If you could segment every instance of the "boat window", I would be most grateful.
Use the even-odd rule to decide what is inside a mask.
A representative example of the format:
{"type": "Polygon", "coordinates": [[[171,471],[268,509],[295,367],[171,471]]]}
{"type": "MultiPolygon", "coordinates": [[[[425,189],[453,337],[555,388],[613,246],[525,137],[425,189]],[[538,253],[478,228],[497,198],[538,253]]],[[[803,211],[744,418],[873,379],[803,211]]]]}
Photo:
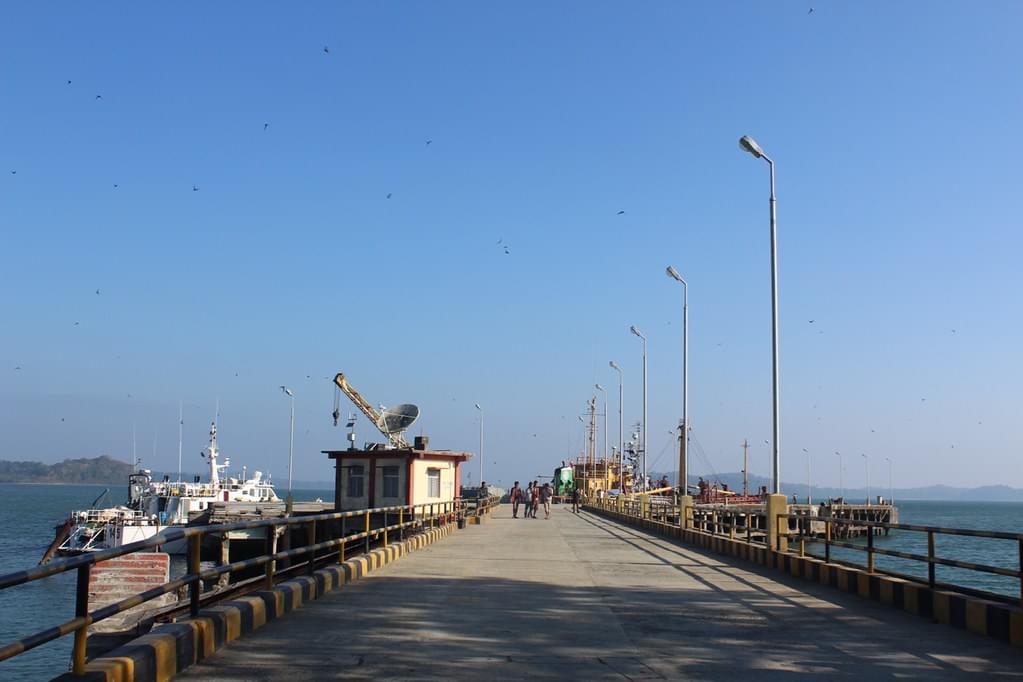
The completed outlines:
{"type": "Polygon", "coordinates": [[[440,498],[440,482],[441,470],[438,468],[427,468],[428,488],[428,496],[432,498],[440,498]]]}
{"type": "Polygon", "coordinates": [[[348,481],[347,496],[351,498],[363,497],[364,493],[364,467],[361,465],[352,465],[348,467],[349,476],[348,481]]]}
{"type": "Polygon", "coordinates": [[[399,482],[399,466],[382,466],[383,478],[383,497],[390,498],[397,498],[399,494],[398,492],[399,482]]]}

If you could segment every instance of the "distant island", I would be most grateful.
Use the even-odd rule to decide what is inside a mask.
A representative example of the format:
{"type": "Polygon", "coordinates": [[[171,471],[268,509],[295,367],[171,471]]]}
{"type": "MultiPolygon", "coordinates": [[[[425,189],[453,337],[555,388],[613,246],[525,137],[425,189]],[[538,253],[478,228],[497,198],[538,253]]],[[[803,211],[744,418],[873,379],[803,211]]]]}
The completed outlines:
{"type": "Polygon", "coordinates": [[[0,483],[40,483],[63,484],[124,484],[133,470],[129,463],[104,455],[94,458],[67,459],[57,464],[49,465],[40,462],[0,460],[0,483]]]}
{"type": "MultiPolygon", "coordinates": [[[[923,487],[907,488],[894,487],[893,493],[896,504],[901,500],[962,501],[993,501],[1014,502],[1023,501],[1023,489],[1002,485],[991,485],[968,488],[943,485],[932,485],[923,487]]],[[[847,486],[843,489],[815,484],[811,487],[814,502],[842,496],[848,501],[865,500],[867,491],[861,484],[857,487],[847,486]]],[[[709,482],[727,484],[730,489],[741,492],[743,477],[741,472],[728,472],[719,474],[703,474],[703,478],[709,482]]],[[[781,481],[782,492],[791,497],[794,493],[803,502],[807,494],[807,484],[805,480],[801,482],[781,481]]],[[[875,500],[878,495],[887,499],[890,495],[886,473],[880,480],[871,480],[870,497],[875,500]]],[[[761,486],[770,486],[771,482],[769,478],[750,473],[748,480],[751,493],[756,494],[761,486]]],[[[655,481],[662,475],[667,475],[670,481],[677,478],[677,471],[651,473],[655,481]]],[[[690,474],[689,485],[696,485],[699,476],[690,474]]]]}

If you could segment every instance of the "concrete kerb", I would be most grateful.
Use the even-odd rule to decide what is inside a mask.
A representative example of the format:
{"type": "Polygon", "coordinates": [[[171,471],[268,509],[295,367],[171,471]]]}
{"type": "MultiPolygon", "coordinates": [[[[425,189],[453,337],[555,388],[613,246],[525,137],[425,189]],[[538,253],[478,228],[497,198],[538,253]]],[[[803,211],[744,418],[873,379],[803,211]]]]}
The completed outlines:
{"type": "Polygon", "coordinates": [[[634,517],[612,510],[586,507],[592,513],[681,542],[763,565],[786,573],[892,606],[934,621],[986,636],[1023,648],[1023,609],[1009,605],[937,589],[918,583],[839,564],[829,564],[818,558],[775,551],[762,545],[756,545],[652,520],[634,517]]]}
{"type": "Polygon", "coordinates": [[[310,575],[293,578],[278,584],[271,590],[257,591],[200,611],[199,617],[159,626],[149,633],[89,662],[83,675],[67,673],[55,678],[53,682],[164,682],[194,663],[201,661],[232,641],[326,593],[336,590],[409,553],[427,546],[451,533],[455,525],[445,524],[425,531],[406,540],[373,550],[368,554],[347,559],[343,563],[319,569],[310,575]]]}

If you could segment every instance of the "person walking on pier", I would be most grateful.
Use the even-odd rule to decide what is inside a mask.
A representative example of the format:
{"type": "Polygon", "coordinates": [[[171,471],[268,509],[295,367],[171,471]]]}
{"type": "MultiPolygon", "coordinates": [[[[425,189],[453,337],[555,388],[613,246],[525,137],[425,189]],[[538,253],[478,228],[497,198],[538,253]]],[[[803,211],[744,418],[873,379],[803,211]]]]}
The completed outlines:
{"type": "Polygon", "coordinates": [[[540,503],[540,488],[537,481],[532,481],[532,488],[530,504],[531,508],[531,518],[535,519],[540,503]]]}
{"type": "Polygon", "coordinates": [[[545,512],[545,520],[550,518],[551,502],[553,495],[553,490],[549,482],[545,482],[540,492],[540,496],[545,512]]]}
{"type": "Polygon", "coordinates": [[[517,518],[518,511],[522,498],[522,489],[521,489],[518,481],[515,481],[514,485],[510,493],[510,498],[513,510],[513,518],[517,518]]]}
{"type": "Polygon", "coordinates": [[[532,506],[532,499],[533,485],[531,481],[527,483],[526,489],[522,492],[523,518],[530,518],[532,506]]]}
{"type": "Polygon", "coordinates": [[[577,484],[572,491],[572,496],[573,512],[578,514],[580,502],[581,493],[579,488],[577,484]]]}

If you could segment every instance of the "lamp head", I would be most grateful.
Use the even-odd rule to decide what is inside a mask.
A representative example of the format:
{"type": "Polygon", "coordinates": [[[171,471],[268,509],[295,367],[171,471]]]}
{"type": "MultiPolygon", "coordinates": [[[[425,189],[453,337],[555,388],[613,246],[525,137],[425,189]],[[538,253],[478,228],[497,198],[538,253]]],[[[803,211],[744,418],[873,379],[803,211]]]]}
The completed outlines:
{"type": "Polygon", "coordinates": [[[765,156],[763,151],[754,139],[744,134],[739,141],[739,145],[741,149],[751,154],[757,158],[761,158],[765,156]]]}
{"type": "Polygon", "coordinates": [[[630,326],[630,329],[631,333],[644,340],[645,340],[645,336],[634,326],[630,326]]]}
{"type": "Polygon", "coordinates": [[[282,385],[280,388],[287,396],[292,397],[293,397],[294,394],[292,390],[282,385]]]}
{"type": "Polygon", "coordinates": [[[480,403],[475,403],[475,408],[481,411],[482,408],[481,407],[479,404],[480,403]]]}
{"type": "Polygon", "coordinates": [[[614,369],[616,370],[620,370],[620,368],[615,361],[611,360],[613,361],[609,361],[609,366],[614,369]]]}
{"type": "Polygon", "coordinates": [[[669,265],[666,269],[667,275],[677,281],[684,283],[683,279],[676,269],[672,266],[669,265]]]}
{"type": "Polygon", "coordinates": [[[602,391],[606,390],[598,383],[596,383],[595,386],[596,389],[602,391]]]}

